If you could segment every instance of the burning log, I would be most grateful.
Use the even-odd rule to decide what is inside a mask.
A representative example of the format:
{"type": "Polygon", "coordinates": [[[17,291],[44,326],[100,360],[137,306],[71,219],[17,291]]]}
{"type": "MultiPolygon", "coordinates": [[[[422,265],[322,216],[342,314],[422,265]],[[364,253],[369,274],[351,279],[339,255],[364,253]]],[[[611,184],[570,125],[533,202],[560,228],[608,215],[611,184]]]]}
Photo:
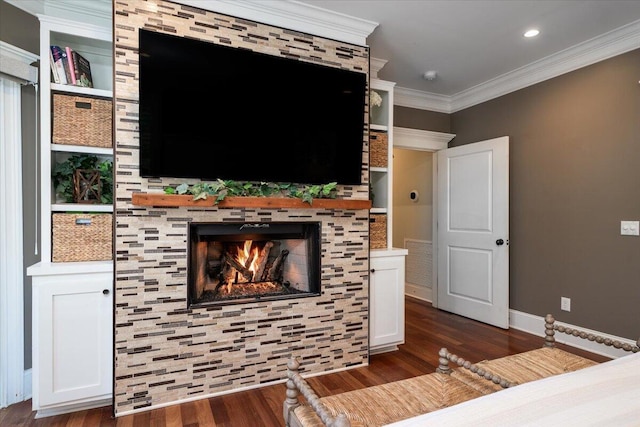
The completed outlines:
{"type": "Polygon", "coordinates": [[[245,279],[245,281],[249,281],[249,282],[253,280],[253,272],[249,269],[243,265],[232,255],[228,252],[225,252],[224,257],[226,262],[232,267],[240,273],[245,279]]]}
{"type": "Polygon", "coordinates": [[[226,256],[223,256],[221,260],[222,268],[220,274],[220,285],[216,289],[223,284],[232,282],[236,271],[230,264],[226,262],[226,256]]]}
{"type": "Polygon", "coordinates": [[[201,298],[202,295],[205,289],[205,285],[207,284],[207,256],[207,242],[198,242],[196,246],[196,250],[197,254],[196,258],[197,262],[196,269],[196,279],[195,290],[196,298],[201,298]]]}
{"type": "Polygon", "coordinates": [[[254,280],[259,281],[263,281],[264,272],[267,264],[268,258],[270,251],[274,244],[269,240],[264,246],[260,252],[256,263],[257,267],[254,277],[254,280]]]}
{"type": "Polygon", "coordinates": [[[283,273],[284,263],[290,251],[286,250],[282,250],[269,269],[267,276],[267,281],[280,281],[283,273]]]}

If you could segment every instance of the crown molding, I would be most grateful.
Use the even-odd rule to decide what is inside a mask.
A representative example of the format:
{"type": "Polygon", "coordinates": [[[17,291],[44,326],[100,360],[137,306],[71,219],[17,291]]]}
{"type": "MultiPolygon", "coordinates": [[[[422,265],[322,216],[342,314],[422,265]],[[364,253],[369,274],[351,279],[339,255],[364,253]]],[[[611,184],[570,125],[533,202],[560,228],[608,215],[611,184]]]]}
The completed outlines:
{"type": "Polygon", "coordinates": [[[111,28],[112,24],[112,0],[4,0],[4,1],[33,15],[44,15],[92,24],[102,27],[111,28]]]}
{"type": "Polygon", "coordinates": [[[640,47],[640,20],[597,37],[490,80],[474,87],[451,96],[438,95],[397,87],[395,91],[395,105],[447,113],[453,113],[535,84],[624,53],[640,47]]]}
{"type": "Polygon", "coordinates": [[[266,0],[262,1],[240,0],[177,0],[176,2],[182,4],[224,14],[319,36],[366,47],[366,39],[378,25],[378,23],[331,11],[293,0],[266,0]]]}
{"type": "Polygon", "coordinates": [[[374,58],[370,58],[370,78],[378,78],[378,72],[385,66],[388,61],[383,59],[374,58]]]}
{"type": "Polygon", "coordinates": [[[394,148],[401,148],[422,151],[436,151],[447,148],[449,142],[457,135],[453,134],[408,128],[398,127],[393,127],[393,144],[394,148]]]}
{"type": "MultiPolygon", "coordinates": [[[[366,47],[366,39],[378,25],[378,23],[331,11],[292,0],[265,0],[261,1],[249,0],[175,0],[176,3],[276,26],[366,47]]],[[[47,15],[85,22],[108,27],[112,26],[112,0],[5,0],[10,4],[34,15],[47,15]]]]}
{"type": "Polygon", "coordinates": [[[451,113],[451,106],[452,96],[442,95],[400,87],[396,87],[394,93],[394,105],[399,106],[438,112],[447,113],[451,113]]]}

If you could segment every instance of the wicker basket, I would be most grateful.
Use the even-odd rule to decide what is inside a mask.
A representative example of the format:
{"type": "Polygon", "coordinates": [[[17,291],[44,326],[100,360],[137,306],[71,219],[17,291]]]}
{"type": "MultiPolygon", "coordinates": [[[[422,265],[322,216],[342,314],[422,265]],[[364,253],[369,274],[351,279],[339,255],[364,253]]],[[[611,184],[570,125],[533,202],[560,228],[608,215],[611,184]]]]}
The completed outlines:
{"type": "Polygon", "coordinates": [[[370,167],[388,167],[388,138],[386,132],[376,131],[370,131],[370,167]]]}
{"type": "Polygon", "coordinates": [[[52,93],[52,142],[58,144],[88,146],[107,148],[112,147],[112,101],[108,99],[71,95],[59,93],[52,93]]]}
{"type": "Polygon", "coordinates": [[[61,262],[98,261],[112,259],[112,214],[79,214],[53,213],[52,218],[52,262],[61,262]]]}
{"type": "Polygon", "coordinates": [[[384,214],[372,214],[369,219],[370,225],[370,249],[383,249],[387,247],[387,216],[384,214]]]}

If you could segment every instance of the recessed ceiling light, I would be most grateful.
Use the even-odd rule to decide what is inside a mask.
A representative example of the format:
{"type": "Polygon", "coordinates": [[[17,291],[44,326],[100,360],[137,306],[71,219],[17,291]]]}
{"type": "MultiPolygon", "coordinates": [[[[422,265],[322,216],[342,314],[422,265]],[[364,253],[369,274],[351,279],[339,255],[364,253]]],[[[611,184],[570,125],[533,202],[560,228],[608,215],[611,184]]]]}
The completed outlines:
{"type": "Polygon", "coordinates": [[[524,33],[524,37],[530,38],[539,35],[540,31],[536,29],[530,29],[524,33]]]}

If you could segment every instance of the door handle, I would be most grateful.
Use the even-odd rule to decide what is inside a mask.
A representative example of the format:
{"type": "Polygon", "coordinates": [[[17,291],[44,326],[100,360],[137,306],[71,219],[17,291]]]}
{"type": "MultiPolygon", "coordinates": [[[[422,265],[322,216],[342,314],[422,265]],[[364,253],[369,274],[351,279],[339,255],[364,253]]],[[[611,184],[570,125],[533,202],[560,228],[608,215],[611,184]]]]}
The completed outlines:
{"type": "Polygon", "coordinates": [[[504,240],[502,239],[497,239],[496,241],[496,245],[500,246],[504,244],[504,240]]]}

